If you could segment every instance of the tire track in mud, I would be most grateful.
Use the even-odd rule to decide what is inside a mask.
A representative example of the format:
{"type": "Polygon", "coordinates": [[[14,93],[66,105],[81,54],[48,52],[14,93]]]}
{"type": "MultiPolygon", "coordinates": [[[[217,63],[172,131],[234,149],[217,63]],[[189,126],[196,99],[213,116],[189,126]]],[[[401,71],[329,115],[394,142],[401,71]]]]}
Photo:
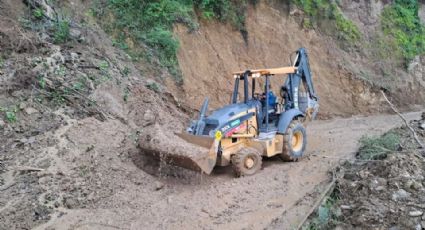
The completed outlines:
{"type": "MultiPolygon", "coordinates": [[[[316,121],[307,126],[308,142],[307,157],[298,162],[290,163],[283,163],[277,158],[268,159],[264,161],[264,169],[251,177],[233,178],[230,167],[216,168],[212,176],[206,176],[189,174],[187,178],[174,177],[160,178],[153,176],[145,177],[150,182],[145,184],[143,188],[132,185],[128,185],[121,191],[101,202],[97,209],[78,209],[70,210],[63,216],[59,218],[54,218],[44,226],[39,226],[39,230],[48,226],[57,229],[67,229],[71,226],[76,229],[85,229],[86,223],[91,225],[89,229],[104,229],[104,225],[111,225],[126,229],[286,229],[296,227],[314,203],[318,195],[330,179],[328,171],[342,161],[353,157],[358,147],[358,139],[365,134],[369,135],[380,134],[394,127],[401,125],[401,120],[395,115],[382,115],[367,117],[357,117],[324,121],[316,121]],[[164,184],[164,188],[156,189],[154,184],[159,181],[164,184]]],[[[409,119],[416,119],[420,116],[419,112],[404,114],[409,119]]]]}

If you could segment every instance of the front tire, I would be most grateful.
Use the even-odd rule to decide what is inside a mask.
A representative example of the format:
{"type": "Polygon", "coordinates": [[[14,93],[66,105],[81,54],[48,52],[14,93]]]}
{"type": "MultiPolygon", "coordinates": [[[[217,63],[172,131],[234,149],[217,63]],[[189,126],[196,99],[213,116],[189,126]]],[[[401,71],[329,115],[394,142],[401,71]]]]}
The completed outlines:
{"type": "Polygon", "coordinates": [[[236,177],[245,176],[249,176],[254,174],[261,169],[262,161],[261,155],[259,153],[256,149],[252,148],[245,148],[236,154],[232,156],[232,159],[231,159],[234,172],[235,172],[236,177]]]}
{"type": "Polygon", "coordinates": [[[307,138],[306,131],[303,125],[300,121],[296,120],[292,120],[285,134],[283,137],[284,140],[282,152],[279,156],[285,161],[296,161],[301,158],[304,154],[307,144],[307,138]]]}

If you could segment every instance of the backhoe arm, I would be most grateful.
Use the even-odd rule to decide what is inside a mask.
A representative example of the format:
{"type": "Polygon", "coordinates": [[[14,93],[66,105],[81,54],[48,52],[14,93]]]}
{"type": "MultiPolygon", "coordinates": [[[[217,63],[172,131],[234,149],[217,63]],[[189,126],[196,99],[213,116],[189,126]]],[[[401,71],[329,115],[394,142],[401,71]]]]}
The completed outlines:
{"type": "Polygon", "coordinates": [[[299,57],[298,62],[299,62],[297,67],[298,69],[298,73],[306,83],[308,88],[308,92],[309,92],[311,98],[316,100],[318,99],[316,93],[314,89],[311,73],[308,57],[308,55],[305,49],[306,48],[300,48],[297,52],[299,57]]]}

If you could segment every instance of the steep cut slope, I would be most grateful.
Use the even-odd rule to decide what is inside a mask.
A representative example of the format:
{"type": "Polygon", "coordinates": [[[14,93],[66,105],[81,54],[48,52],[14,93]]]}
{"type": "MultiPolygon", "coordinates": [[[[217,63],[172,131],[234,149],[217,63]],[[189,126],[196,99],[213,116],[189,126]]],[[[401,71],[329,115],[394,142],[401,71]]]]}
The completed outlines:
{"type": "MultiPolygon", "coordinates": [[[[200,31],[188,33],[186,28],[181,25],[176,26],[175,32],[179,38],[181,45],[178,55],[179,63],[184,76],[182,93],[177,92],[190,107],[197,109],[206,95],[212,97],[212,105],[216,107],[229,102],[233,81],[231,75],[233,71],[251,68],[276,67],[289,65],[289,55],[301,46],[308,49],[313,77],[321,102],[321,115],[346,115],[381,111],[383,107],[382,100],[376,93],[379,87],[372,87],[363,76],[366,73],[374,76],[373,80],[380,81],[389,81],[380,77],[379,69],[374,68],[374,63],[369,63],[364,54],[357,52],[346,52],[340,48],[332,38],[315,31],[302,29],[293,13],[298,11],[292,11],[287,4],[272,3],[268,1],[262,1],[255,6],[248,9],[246,24],[249,37],[246,44],[239,32],[234,30],[231,26],[211,21],[201,21],[200,31]]],[[[403,84],[395,88],[407,89],[418,93],[413,96],[402,91],[394,92],[401,104],[420,104],[425,96],[423,92],[424,84],[421,76],[417,77],[420,81],[416,80],[414,75],[409,75],[402,70],[393,74],[403,79],[403,84]]],[[[369,26],[373,28],[378,27],[379,12],[371,12],[369,26]]],[[[276,93],[283,81],[283,77],[276,77],[273,83],[276,93]]],[[[350,12],[353,18],[364,13],[360,12],[350,12]]],[[[362,26],[364,34],[368,35],[369,27],[362,26]]],[[[355,7],[357,3],[351,3],[351,7],[355,7]]]]}

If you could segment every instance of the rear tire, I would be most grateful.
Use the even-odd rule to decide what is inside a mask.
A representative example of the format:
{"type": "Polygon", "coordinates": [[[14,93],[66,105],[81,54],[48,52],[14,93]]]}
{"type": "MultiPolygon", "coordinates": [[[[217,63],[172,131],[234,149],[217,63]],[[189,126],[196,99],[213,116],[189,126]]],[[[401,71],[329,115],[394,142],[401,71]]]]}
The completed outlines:
{"type": "Polygon", "coordinates": [[[285,161],[297,161],[304,155],[305,149],[307,145],[307,138],[306,131],[304,127],[301,122],[297,120],[292,120],[283,138],[284,141],[283,146],[282,153],[280,154],[280,158],[285,161]]]}
{"type": "Polygon", "coordinates": [[[236,176],[236,177],[253,175],[254,174],[261,169],[262,162],[262,158],[260,154],[256,149],[252,148],[246,148],[244,149],[243,149],[239,152],[237,154],[233,155],[231,159],[234,172],[236,176]]]}

